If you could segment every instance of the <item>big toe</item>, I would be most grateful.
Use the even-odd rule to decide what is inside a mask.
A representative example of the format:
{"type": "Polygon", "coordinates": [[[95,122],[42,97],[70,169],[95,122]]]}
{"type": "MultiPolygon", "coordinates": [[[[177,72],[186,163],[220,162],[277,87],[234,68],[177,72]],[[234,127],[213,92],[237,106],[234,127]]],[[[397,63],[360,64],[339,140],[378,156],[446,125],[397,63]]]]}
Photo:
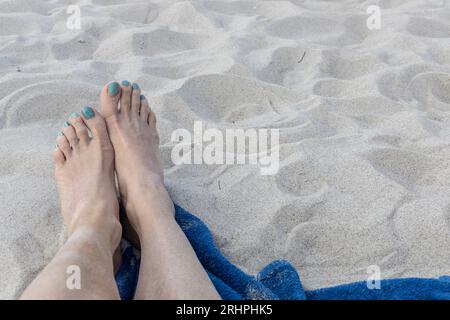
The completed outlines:
{"type": "Polygon", "coordinates": [[[120,85],[116,82],[111,82],[106,85],[103,88],[100,95],[101,111],[100,111],[103,117],[107,118],[117,113],[118,111],[118,103],[120,99],[121,93],[121,89],[120,85]]]}
{"type": "Polygon", "coordinates": [[[108,143],[109,138],[106,126],[104,119],[102,115],[98,114],[96,110],[86,105],[81,111],[85,125],[89,128],[93,139],[97,139],[104,143],[108,143]]]}

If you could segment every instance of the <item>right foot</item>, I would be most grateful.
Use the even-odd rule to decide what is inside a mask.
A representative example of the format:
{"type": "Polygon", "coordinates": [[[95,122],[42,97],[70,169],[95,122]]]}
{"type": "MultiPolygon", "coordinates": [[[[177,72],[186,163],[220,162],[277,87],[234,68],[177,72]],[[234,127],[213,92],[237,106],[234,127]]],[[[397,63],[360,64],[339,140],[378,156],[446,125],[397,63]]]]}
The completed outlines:
{"type": "Polygon", "coordinates": [[[115,165],[121,197],[123,204],[132,227],[139,233],[142,223],[150,223],[162,213],[167,216],[168,212],[173,219],[174,209],[173,204],[164,185],[163,169],[160,158],[159,147],[159,138],[156,126],[156,118],[154,113],[150,110],[147,99],[142,95],[138,85],[123,81],[120,86],[117,82],[112,82],[105,86],[101,93],[101,112],[105,119],[110,139],[115,150],[115,165]]]}
{"type": "MultiPolygon", "coordinates": [[[[214,299],[220,298],[206,272],[203,268],[187,238],[175,220],[173,203],[163,183],[163,170],[160,159],[155,115],[149,108],[147,100],[141,94],[138,86],[131,87],[129,83],[124,81],[121,86],[117,83],[111,83],[104,87],[101,94],[101,112],[105,117],[109,135],[115,151],[115,166],[122,200],[128,220],[136,232],[140,241],[142,254],[141,258],[139,279],[136,290],[135,299],[214,299]]],[[[124,225],[125,237],[127,232],[124,225]]]]}

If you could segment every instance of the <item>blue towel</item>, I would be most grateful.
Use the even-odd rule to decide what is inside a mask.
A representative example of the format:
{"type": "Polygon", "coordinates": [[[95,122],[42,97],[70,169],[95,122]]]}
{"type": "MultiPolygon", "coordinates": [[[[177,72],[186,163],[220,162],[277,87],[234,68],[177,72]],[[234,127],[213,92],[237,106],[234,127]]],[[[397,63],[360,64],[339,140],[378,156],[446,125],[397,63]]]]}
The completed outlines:
{"type": "MultiPolygon", "coordinates": [[[[444,276],[437,278],[412,278],[381,280],[379,289],[369,289],[365,281],[341,285],[333,287],[309,291],[304,290],[299,277],[295,269],[289,262],[282,260],[276,260],[267,266],[255,276],[248,275],[227,260],[215,245],[211,233],[202,221],[179,206],[175,205],[176,219],[190,242],[203,266],[207,272],[216,289],[224,300],[313,300],[357,300],[368,299],[375,300],[412,299],[416,300],[431,299],[450,299],[450,276],[444,276]]],[[[123,262],[122,266],[116,275],[116,280],[122,299],[133,299],[139,272],[139,251],[126,244],[123,248],[123,262]]]]}

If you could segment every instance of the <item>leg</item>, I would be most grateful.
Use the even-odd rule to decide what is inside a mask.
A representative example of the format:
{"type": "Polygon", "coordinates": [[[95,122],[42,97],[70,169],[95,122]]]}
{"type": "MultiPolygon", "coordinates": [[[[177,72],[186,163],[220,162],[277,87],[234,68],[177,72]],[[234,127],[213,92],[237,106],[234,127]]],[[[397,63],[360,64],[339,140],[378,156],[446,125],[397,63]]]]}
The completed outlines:
{"type": "Polygon", "coordinates": [[[140,89],[136,84],[131,85],[124,81],[121,87],[116,83],[112,83],[105,87],[101,94],[101,112],[106,120],[108,130],[116,155],[115,161],[121,196],[131,225],[136,231],[140,239],[142,259],[139,280],[135,299],[219,299],[220,297],[199,261],[186,237],[174,219],[174,206],[164,185],[162,167],[159,154],[159,139],[157,131],[155,114],[150,110],[146,98],[140,94],[140,89]],[[117,108],[120,100],[120,110],[117,108]]]}
{"type": "Polygon", "coordinates": [[[85,107],[82,112],[83,116],[73,113],[57,140],[57,147],[54,152],[54,157],[56,165],[55,178],[60,196],[61,206],[61,211],[67,231],[68,239],[51,262],[26,289],[21,298],[26,299],[119,299],[118,290],[114,280],[113,267],[113,255],[121,236],[121,228],[118,217],[118,206],[115,189],[114,178],[114,151],[108,136],[104,119],[91,108],[85,107]],[[80,280],[80,289],[67,286],[67,281],[70,276],[79,272],[80,280]],[[92,139],[88,134],[88,129],[91,133],[92,139]],[[77,270],[70,267],[74,265],[77,270]]]}

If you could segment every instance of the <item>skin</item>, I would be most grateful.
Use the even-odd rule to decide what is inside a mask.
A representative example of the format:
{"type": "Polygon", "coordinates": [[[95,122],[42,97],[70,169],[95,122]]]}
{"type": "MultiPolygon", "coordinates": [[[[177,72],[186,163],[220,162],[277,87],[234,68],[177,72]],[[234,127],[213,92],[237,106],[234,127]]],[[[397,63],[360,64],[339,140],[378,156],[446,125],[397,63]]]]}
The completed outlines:
{"type": "Polygon", "coordinates": [[[134,299],[221,299],[202,266],[198,260],[192,247],[174,218],[174,206],[164,185],[164,179],[159,150],[159,138],[156,126],[156,115],[150,110],[147,99],[140,99],[140,89],[134,89],[130,86],[121,85],[119,94],[113,96],[109,95],[107,85],[101,92],[101,113],[105,118],[110,138],[115,150],[115,163],[121,198],[127,213],[128,220],[138,236],[140,243],[142,256],[139,279],[134,299]]]}
{"type": "Polygon", "coordinates": [[[22,295],[22,299],[119,299],[119,294],[114,279],[112,257],[121,237],[121,227],[118,216],[118,203],[116,197],[114,181],[114,149],[109,139],[105,121],[97,112],[94,117],[88,120],[81,116],[68,118],[70,125],[63,128],[64,135],[58,136],[57,141],[58,148],[54,150],[55,170],[55,179],[59,193],[61,205],[61,212],[66,227],[68,239],[53,259],[29,286],[22,295]],[[80,266],[81,284],[81,290],[68,290],[66,283],[68,275],[67,270],[70,265],[80,266]],[[91,139],[88,135],[88,129],[93,134],[91,139]]]}
{"type": "Polygon", "coordinates": [[[84,115],[72,117],[67,121],[71,124],[63,129],[64,134],[57,139],[58,148],[54,152],[55,166],[55,178],[61,201],[61,212],[67,229],[68,239],[54,258],[29,286],[22,295],[22,299],[120,299],[114,279],[114,261],[117,268],[117,247],[123,231],[119,219],[114,179],[114,169],[117,175],[121,199],[126,210],[125,232],[135,238],[141,249],[141,266],[135,299],[221,299],[174,217],[174,206],[164,185],[164,178],[159,152],[159,141],[155,114],[150,110],[147,99],[141,97],[140,89],[124,82],[120,85],[116,83],[106,85],[101,92],[101,112],[88,120],[84,115]],[[67,269],[71,265],[78,265],[81,271],[81,290],[69,290],[66,285],[67,269]],[[91,132],[92,138],[88,137],[87,131],[91,132]]]}

